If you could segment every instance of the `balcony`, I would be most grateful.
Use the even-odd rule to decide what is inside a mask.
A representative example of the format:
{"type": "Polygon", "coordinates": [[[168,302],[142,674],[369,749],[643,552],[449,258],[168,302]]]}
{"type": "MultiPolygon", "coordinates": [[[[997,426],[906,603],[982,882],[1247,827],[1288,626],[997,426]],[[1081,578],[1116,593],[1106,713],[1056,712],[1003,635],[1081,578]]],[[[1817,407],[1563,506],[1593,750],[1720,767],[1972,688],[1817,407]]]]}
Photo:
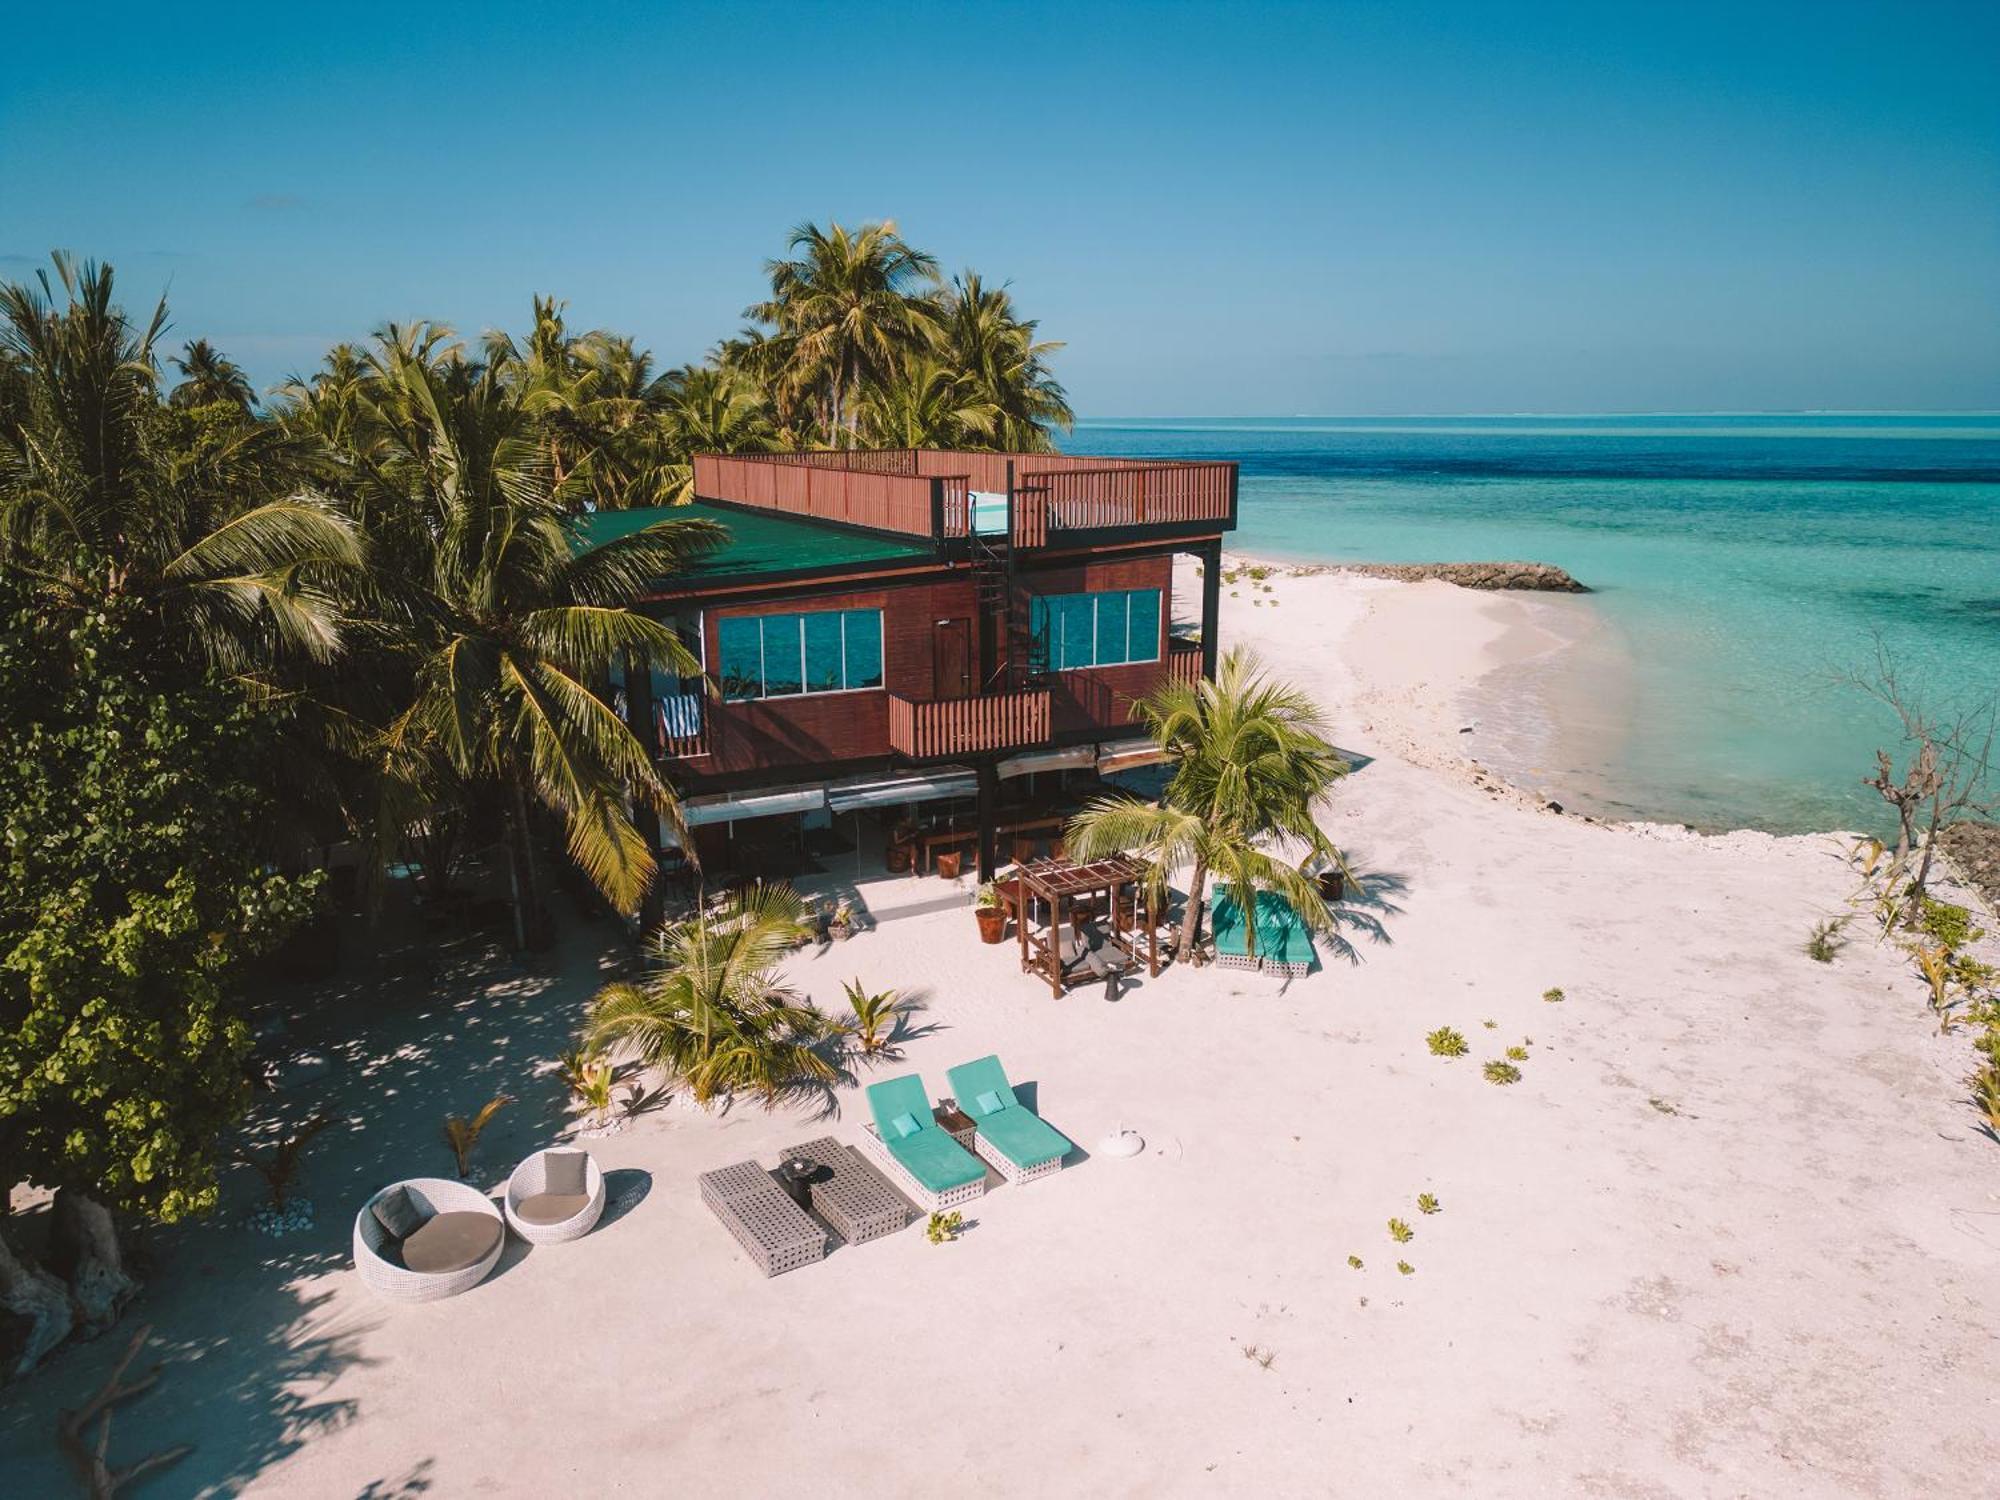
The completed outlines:
{"type": "Polygon", "coordinates": [[[655,732],[661,758],[668,760],[686,760],[707,757],[710,753],[705,701],[699,694],[674,694],[657,699],[654,704],[655,732]]]}
{"type": "Polygon", "coordinates": [[[1016,549],[1037,549],[1102,534],[1154,530],[1188,533],[1235,527],[1238,467],[1233,463],[1156,461],[1105,457],[893,449],[725,455],[701,454],[694,457],[694,487],[697,498],[878,531],[928,538],[939,545],[977,534],[1007,536],[1016,549]]]}
{"type": "Polygon", "coordinates": [[[907,758],[921,760],[1033,746],[1047,742],[1051,735],[1051,695],[1047,688],[926,702],[889,694],[889,736],[892,749],[907,758]]]}

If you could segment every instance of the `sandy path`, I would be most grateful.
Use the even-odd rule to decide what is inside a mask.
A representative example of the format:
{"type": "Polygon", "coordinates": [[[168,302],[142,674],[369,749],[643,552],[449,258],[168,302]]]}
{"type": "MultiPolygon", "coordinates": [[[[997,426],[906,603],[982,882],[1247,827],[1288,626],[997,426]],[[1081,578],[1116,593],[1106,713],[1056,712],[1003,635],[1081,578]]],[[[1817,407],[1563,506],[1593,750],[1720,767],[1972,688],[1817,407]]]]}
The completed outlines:
{"type": "MultiPolygon", "coordinates": [[[[667,1107],[594,1147],[635,1204],[583,1243],[519,1254],[474,1294],[423,1308],[372,1302],[345,1267],[346,1211],[375,1182],[444,1164],[434,1121],[503,1083],[522,1096],[481,1154],[500,1169],[560,1119],[554,1087],[526,1077],[570,1026],[597,954],[579,939],[541,974],[364,986],[321,1023],[331,1039],[366,1032],[296,1107],[328,1097],[358,1123],[307,1172],[324,1223],[283,1253],[226,1223],[167,1237],[143,1307],[167,1340],[169,1383],[119,1422],[121,1444],[195,1436],[203,1448],[155,1493],[237,1490],[292,1497],[601,1491],[917,1495],[964,1483],[1059,1495],[1921,1496],[1991,1494],[2000,1458],[2000,1147],[1975,1135],[1962,1096],[1963,1038],[1937,1038],[1903,966],[1864,940],[1826,968],[1798,951],[1811,920],[1840,906],[1852,883],[1833,841],[1619,831],[1544,812],[1460,763],[1454,716],[1482,673],[1535,646],[1509,602],[1430,585],[1278,576],[1225,602],[1225,628],[1320,694],[1365,765],[1342,792],[1329,826],[1369,877],[1346,931],[1354,953],[1291,987],[1214,970],[1173,972],[1109,1005],[1087,991],[1055,1004],[952,908],[901,918],[793,966],[799,984],[829,1006],[847,977],[928,990],[932,1029],[907,1049],[937,1093],[949,1063],[998,1049],[1050,1118],[1087,1147],[1121,1121],[1149,1137],[1139,1160],[1085,1159],[1047,1183],[992,1192],[951,1248],[908,1233],[764,1283],[696,1199],[694,1173],[823,1132],[859,1132],[852,1089],[832,1122],[750,1108],[716,1120],[667,1107]],[[1479,1064],[1532,1037],[1520,1084],[1488,1084],[1479,1064]],[[1423,1035],[1449,1024],[1469,1037],[1470,1058],[1432,1058],[1423,1035]],[[1384,1230],[1395,1215],[1417,1230],[1402,1248],[1384,1230]]],[[[0,1463],[34,1495],[54,1485],[45,1422],[112,1357],[104,1343],[69,1352],[0,1417],[0,1463]]],[[[949,888],[900,880],[877,904],[949,888]]]]}

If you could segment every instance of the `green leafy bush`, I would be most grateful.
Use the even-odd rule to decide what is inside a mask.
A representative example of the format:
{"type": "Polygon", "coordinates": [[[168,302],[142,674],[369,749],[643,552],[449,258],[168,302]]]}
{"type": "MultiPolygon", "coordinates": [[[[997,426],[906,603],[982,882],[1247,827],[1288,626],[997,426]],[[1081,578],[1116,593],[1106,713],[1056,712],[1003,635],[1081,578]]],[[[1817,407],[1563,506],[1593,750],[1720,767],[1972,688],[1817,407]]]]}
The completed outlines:
{"type": "Polygon", "coordinates": [[[1955,952],[1984,937],[1984,931],[1974,925],[1971,911],[1965,907],[1926,896],[1922,897],[1919,924],[1926,935],[1950,952],[1955,952]]]}
{"type": "Polygon", "coordinates": [[[1527,1061],[1529,1054],[1528,1049],[1524,1046],[1509,1046],[1505,1051],[1505,1056],[1510,1060],[1516,1062],[1527,1061]]]}
{"type": "Polygon", "coordinates": [[[1542,1001],[1553,1003],[1562,1002],[1565,998],[1565,993],[1561,987],[1552,987],[1542,992],[1542,1001]]]}
{"type": "Polygon", "coordinates": [[[1406,1243],[1414,1237],[1414,1232],[1408,1224],[1399,1218],[1390,1218],[1388,1222],[1388,1231],[1392,1240],[1398,1243],[1406,1243]]]}
{"type": "Polygon", "coordinates": [[[1419,1212],[1426,1215],[1436,1214],[1441,1211],[1441,1203],[1435,1196],[1429,1193],[1420,1193],[1416,1201],[1419,1212]]]}
{"type": "Polygon", "coordinates": [[[1465,1038],[1461,1033],[1451,1027],[1441,1027],[1426,1036],[1426,1044],[1432,1054],[1445,1057],[1463,1056],[1469,1049],[1465,1038]]]}
{"type": "Polygon", "coordinates": [[[1518,1082],[1522,1076],[1521,1071],[1510,1063],[1495,1060],[1484,1064],[1483,1074],[1488,1081],[1498,1084],[1505,1085],[1518,1082]]]}

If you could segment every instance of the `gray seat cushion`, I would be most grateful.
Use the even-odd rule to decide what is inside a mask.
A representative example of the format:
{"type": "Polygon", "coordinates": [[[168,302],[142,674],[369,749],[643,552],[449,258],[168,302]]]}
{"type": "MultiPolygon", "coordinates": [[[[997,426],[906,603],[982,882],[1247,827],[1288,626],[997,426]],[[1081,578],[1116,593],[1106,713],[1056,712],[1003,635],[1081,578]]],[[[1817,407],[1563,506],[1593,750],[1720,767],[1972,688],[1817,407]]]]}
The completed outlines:
{"type": "Polygon", "coordinates": [[[373,1216],[392,1242],[403,1241],[416,1231],[432,1216],[414,1200],[406,1187],[399,1185],[377,1197],[370,1208],[373,1216]]]}
{"type": "Polygon", "coordinates": [[[476,1211],[453,1211],[434,1215],[401,1243],[401,1260],[407,1270],[427,1274],[442,1274],[466,1269],[480,1263],[498,1244],[505,1230],[500,1218],[476,1211]]]}
{"type": "Polygon", "coordinates": [[[587,1155],[581,1151],[549,1151],[543,1158],[545,1193],[552,1195],[583,1195],[587,1193],[587,1155]]]}
{"type": "Polygon", "coordinates": [[[580,1214],[588,1203],[588,1195],[581,1193],[542,1193],[524,1198],[515,1205],[514,1211],[517,1217],[527,1223],[537,1225],[554,1225],[564,1223],[580,1214]]]}

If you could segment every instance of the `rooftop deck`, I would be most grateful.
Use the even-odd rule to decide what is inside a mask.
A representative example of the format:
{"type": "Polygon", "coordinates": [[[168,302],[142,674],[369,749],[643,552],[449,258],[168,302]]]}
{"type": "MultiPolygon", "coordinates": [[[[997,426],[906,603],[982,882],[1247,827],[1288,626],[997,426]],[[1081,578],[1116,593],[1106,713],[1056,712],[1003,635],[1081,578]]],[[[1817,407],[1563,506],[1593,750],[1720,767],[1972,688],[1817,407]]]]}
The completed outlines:
{"type": "Polygon", "coordinates": [[[695,456],[695,492],[700,499],[944,544],[976,535],[1006,536],[1015,548],[1040,548],[1127,534],[1187,534],[1234,528],[1238,470],[1232,462],[1185,463],[1090,456],[893,449],[695,456]]]}

